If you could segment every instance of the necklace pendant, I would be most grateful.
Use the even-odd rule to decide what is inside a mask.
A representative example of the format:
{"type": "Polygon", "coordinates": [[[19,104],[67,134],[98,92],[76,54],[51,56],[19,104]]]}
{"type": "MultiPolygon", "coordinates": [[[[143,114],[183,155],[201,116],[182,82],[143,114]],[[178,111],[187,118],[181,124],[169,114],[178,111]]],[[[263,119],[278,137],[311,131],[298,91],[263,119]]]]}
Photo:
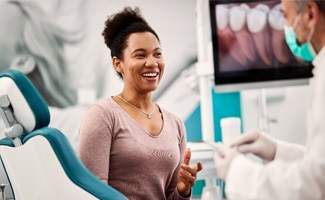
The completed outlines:
{"type": "Polygon", "coordinates": [[[151,113],[149,113],[145,112],[138,107],[134,105],[122,97],[121,93],[120,95],[117,95],[117,97],[121,99],[121,100],[135,109],[139,111],[145,115],[146,115],[148,119],[151,119],[151,115],[153,114],[155,110],[155,106],[153,104],[153,111],[152,109],[151,113]]]}

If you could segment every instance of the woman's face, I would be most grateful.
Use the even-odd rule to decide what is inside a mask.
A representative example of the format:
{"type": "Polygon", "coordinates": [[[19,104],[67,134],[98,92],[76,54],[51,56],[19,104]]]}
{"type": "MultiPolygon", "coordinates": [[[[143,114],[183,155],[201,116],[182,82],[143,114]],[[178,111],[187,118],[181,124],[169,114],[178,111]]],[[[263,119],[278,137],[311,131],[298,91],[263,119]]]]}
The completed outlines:
{"type": "Polygon", "coordinates": [[[157,38],[152,33],[148,32],[143,32],[141,33],[134,33],[130,35],[127,41],[127,46],[123,53],[123,60],[120,61],[119,66],[123,77],[124,83],[124,87],[127,89],[131,89],[135,90],[140,93],[145,93],[153,91],[157,88],[161,79],[163,75],[164,69],[164,60],[162,54],[162,50],[159,42],[157,38]]]}

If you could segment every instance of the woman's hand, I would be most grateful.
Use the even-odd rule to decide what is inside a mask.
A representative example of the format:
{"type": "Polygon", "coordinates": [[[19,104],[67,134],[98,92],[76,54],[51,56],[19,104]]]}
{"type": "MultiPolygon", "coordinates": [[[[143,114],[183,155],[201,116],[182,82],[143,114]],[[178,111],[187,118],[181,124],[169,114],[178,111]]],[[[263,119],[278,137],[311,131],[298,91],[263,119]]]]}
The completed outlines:
{"type": "Polygon", "coordinates": [[[274,159],[276,151],[276,141],[272,138],[266,134],[258,131],[251,131],[241,135],[238,139],[231,144],[231,147],[237,147],[237,150],[242,153],[252,153],[267,161],[271,161],[274,159]]]}
{"type": "Polygon", "coordinates": [[[184,160],[182,164],[179,172],[177,188],[178,192],[182,197],[186,197],[190,195],[191,189],[195,183],[197,178],[197,173],[203,169],[201,162],[197,162],[196,165],[192,166],[193,167],[189,166],[189,165],[191,157],[191,150],[188,148],[185,153],[184,160]]]}

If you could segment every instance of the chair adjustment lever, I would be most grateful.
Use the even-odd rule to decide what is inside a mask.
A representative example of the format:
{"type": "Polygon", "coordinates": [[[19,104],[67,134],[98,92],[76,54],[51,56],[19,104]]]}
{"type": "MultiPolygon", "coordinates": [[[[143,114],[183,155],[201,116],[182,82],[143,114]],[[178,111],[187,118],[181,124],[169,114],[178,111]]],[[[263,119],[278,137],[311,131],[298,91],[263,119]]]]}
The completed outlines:
{"type": "Polygon", "coordinates": [[[17,146],[21,146],[22,144],[21,139],[20,139],[23,134],[24,130],[22,126],[17,122],[14,116],[10,101],[7,95],[3,94],[1,94],[0,97],[0,115],[2,118],[6,127],[7,128],[3,130],[5,136],[13,141],[14,145],[17,146]]]}

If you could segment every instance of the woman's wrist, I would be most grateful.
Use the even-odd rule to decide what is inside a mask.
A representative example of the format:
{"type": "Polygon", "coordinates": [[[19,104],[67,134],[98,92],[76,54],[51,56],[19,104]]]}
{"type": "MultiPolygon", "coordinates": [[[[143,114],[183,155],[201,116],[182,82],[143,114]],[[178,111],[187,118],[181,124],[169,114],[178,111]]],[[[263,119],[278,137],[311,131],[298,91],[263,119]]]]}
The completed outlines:
{"type": "Polygon", "coordinates": [[[177,190],[179,195],[184,198],[187,198],[191,196],[191,189],[181,192],[177,190]]]}

